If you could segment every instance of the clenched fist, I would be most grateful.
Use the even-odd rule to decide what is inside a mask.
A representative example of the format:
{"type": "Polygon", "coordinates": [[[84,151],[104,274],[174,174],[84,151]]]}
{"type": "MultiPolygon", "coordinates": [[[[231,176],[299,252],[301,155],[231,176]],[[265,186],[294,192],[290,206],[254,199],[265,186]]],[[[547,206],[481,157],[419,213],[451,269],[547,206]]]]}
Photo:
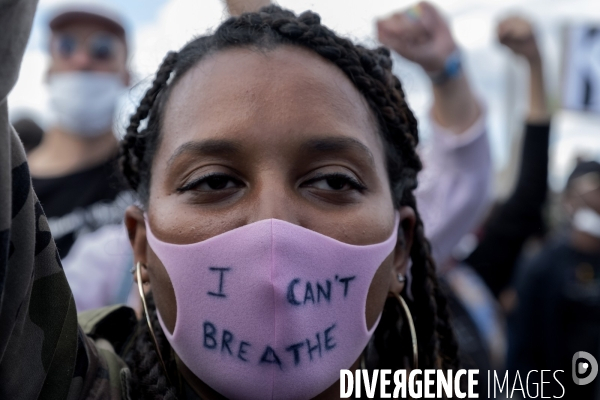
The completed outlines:
{"type": "Polygon", "coordinates": [[[395,51],[404,57],[422,66],[427,72],[434,73],[444,69],[444,64],[449,55],[457,48],[446,22],[434,6],[426,2],[422,2],[404,11],[395,13],[389,17],[377,21],[378,38],[381,43],[395,51]]]}
{"type": "Polygon", "coordinates": [[[270,0],[225,0],[225,3],[229,12],[233,16],[238,16],[243,13],[250,12],[257,12],[261,8],[270,4],[270,0]]]}
{"type": "Polygon", "coordinates": [[[540,55],[532,25],[531,23],[523,18],[514,16],[503,20],[499,24],[497,29],[498,39],[500,43],[512,50],[515,54],[522,55],[530,61],[539,60],[540,55]]]}

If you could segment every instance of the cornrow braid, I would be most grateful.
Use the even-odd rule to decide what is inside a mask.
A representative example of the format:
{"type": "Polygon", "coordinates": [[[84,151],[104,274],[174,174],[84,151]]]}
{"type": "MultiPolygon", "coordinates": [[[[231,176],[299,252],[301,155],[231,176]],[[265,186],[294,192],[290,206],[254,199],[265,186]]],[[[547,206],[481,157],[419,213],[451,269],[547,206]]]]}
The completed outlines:
{"type": "MultiPolygon", "coordinates": [[[[160,139],[160,119],[171,89],[186,72],[210,54],[232,48],[247,48],[261,50],[271,50],[283,45],[297,46],[313,51],[342,70],[364,97],[377,122],[379,132],[384,142],[388,177],[395,208],[409,206],[415,210],[416,221],[411,252],[413,282],[411,286],[413,297],[408,303],[415,322],[419,347],[419,368],[457,369],[457,345],[450,325],[445,299],[438,285],[435,265],[432,259],[430,245],[424,235],[423,223],[417,208],[414,191],[417,186],[417,174],[423,167],[416,151],[419,139],[417,122],[405,99],[405,94],[399,80],[392,72],[392,63],[389,50],[382,47],[371,50],[338,36],[322,24],[318,15],[312,12],[305,12],[298,16],[271,4],[259,11],[231,18],[222,23],[212,35],[193,39],[176,54],[170,53],[161,66],[154,81],[131,120],[126,136],[121,145],[121,157],[123,172],[146,206],[148,201],[152,158],[160,139]],[[148,126],[138,134],[141,121],[149,116],[148,126]]],[[[395,300],[391,299],[386,302],[381,320],[369,349],[368,365],[378,368],[397,369],[410,367],[411,350],[402,314],[395,300]]],[[[144,385],[163,386],[156,384],[160,370],[151,371],[135,366],[133,370],[141,394],[149,393],[144,385]]],[[[144,337],[140,337],[137,351],[141,359],[131,359],[132,363],[153,363],[144,337]]],[[[166,346],[164,335],[159,329],[155,333],[166,346]]]]}
{"type": "Polygon", "coordinates": [[[119,161],[121,170],[128,183],[132,189],[137,190],[140,183],[140,176],[143,172],[146,165],[142,165],[144,158],[144,154],[149,145],[147,135],[148,129],[138,132],[139,127],[142,121],[147,118],[152,109],[156,99],[166,85],[174,66],[177,61],[177,53],[173,52],[169,52],[163,61],[150,88],[147,90],[136,111],[130,118],[130,122],[120,147],[119,161]]]}
{"type": "MultiPolygon", "coordinates": [[[[148,325],[145,321],[145,316],[142,316],[143,324],[139,324],[129,349],[125,349],[124,360],[130,368],[132,375],[130,385],[131,389],[130,398],[135,399],[160,400],[177,400],[176,390],[168,384],[167,377],[164,375],[155,346],[151,337],[148,325]]],[[[146,299],[149,315],[152,322],[154,335],[156,337],[162,356],[171,355],[170,347],[166,338],[158,321],[156,309],[152,295],[147,295],[146,299]]],[[[173,357],[166,361],[168,366],[175,367],[173,357]]]]}

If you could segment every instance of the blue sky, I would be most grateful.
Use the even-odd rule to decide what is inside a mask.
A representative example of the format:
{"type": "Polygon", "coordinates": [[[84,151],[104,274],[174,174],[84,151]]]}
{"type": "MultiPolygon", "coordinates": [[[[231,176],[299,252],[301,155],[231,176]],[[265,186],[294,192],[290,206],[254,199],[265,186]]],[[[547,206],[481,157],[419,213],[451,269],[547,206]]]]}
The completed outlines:
{"type": "MultiPolygon", "coordinates": [[[[501,172],[512,165],[525,105],[527,81],[525,65],[496,43],[494,32],[497,21],[508,14],[517,13],[528,16],[535,22],[546,65],[546,79],[550,97],[556,104],[559,94],[562,30],[566,23],[589,21],[600,23],[600,8],[597,0],[439,0],[433,1],[450,21],[453,32],[463,51],[466,66],[476,91],[487,105],[490,135],[496,170],[501,172]]],[[[120,121],[122,126],[137,99],[167,51],[179,48],[194,35],[202,34],[226,17],[220,0],[105,0],[101,3],[120,12],[130,24],[131,58],[130,62],[137,85],[125,97],[120,121]]],[[[47,63],[46,48],[48,15],[51,10],[59,5],[74,2],[71,0],[40,0],[32,34],[18,84],[9,98],[9,106],[13,116],[32,114],[42,121],[47,113],[47,96],[44,85],[44,74],[47,63]]],[[[407,6],[413,2],[402,0],[374,0],[349,2],[345,0],[280,0],[279,4],[298,12],[311,8],[321,14],[324,23],[341,33],[368,45],[374,45],[374,22],[377,17],[407,6]]],[[[560,188],[577,155],[600,158],[600,117],[562,111],[555,114],[552,141],[551,183],[556,190],[560,188]]],[[[396,56],[396,73],[403,82],[411,105],[419,118],[422,134],[428,137],[427,113],[431,99],[428,80],[418,68],[396,56]]],[[[83,0],[84,3],[100,3],[99,0],[83,0]]]]}

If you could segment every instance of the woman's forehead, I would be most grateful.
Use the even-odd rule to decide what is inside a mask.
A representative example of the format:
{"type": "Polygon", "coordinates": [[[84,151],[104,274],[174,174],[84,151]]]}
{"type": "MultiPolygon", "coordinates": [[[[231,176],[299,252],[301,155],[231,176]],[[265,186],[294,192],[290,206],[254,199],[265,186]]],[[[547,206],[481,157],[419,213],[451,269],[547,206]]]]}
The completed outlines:
{"type": "Polygon", "coordinates": [[[273,50],[261,50],[242,48],[231,49],[216,53],[203,60],[184,75],[176,84],[167,102],[162,126],[163,132],[176,142],[191,139],[189,135],[209,134],[218,135],[230,132],[275,130],[281,133],[303,131],[324,134],[332,132],[345,132],[350,135],[357,134],[378,142],[374,118],[365,100],[352,83],[338,67],[308,50],[293,46],[281,46],[273,50]]]}

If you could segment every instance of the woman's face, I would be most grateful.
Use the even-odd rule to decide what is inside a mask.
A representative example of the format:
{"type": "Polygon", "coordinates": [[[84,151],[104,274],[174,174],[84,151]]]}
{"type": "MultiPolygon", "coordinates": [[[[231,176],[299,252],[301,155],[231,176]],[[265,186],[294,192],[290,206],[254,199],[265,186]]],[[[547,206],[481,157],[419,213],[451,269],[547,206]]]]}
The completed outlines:
{"type": "MultiPolygon", "coordinates": [[[[180,244],[199,242],[241,226],[265,219],[275,218],[293,223],[350,244],[364,245],[382,242],[390,236],[394,227],[394,208],[387,175],[383,144],[373,116],[364,99],[341,70],[307,50],[289,46],[283,46],[267,51],[233,49],[219,52],[203,60],[184,75],[173,88],[163,114],[161,132],[162,137],[153,161],[147,214],[152,232],[162,241],[180,244]]],[[[172,331],[175,324],[176,304],[172,286],[163,265],[146,243],[145,228],[141,211],[130,207],[126,217],[136,260],[145,264],[144,279],[149,281],[157,307],[168,329],[172,331]]],[[[406,268],[415,217],[411,208],[400,209],[404,232],[395,251],[381,265],[372,283],[367,302],[367,322],[370,327],[381,312],[388,293],[403,290],[396,276],[406,268]]]]}

